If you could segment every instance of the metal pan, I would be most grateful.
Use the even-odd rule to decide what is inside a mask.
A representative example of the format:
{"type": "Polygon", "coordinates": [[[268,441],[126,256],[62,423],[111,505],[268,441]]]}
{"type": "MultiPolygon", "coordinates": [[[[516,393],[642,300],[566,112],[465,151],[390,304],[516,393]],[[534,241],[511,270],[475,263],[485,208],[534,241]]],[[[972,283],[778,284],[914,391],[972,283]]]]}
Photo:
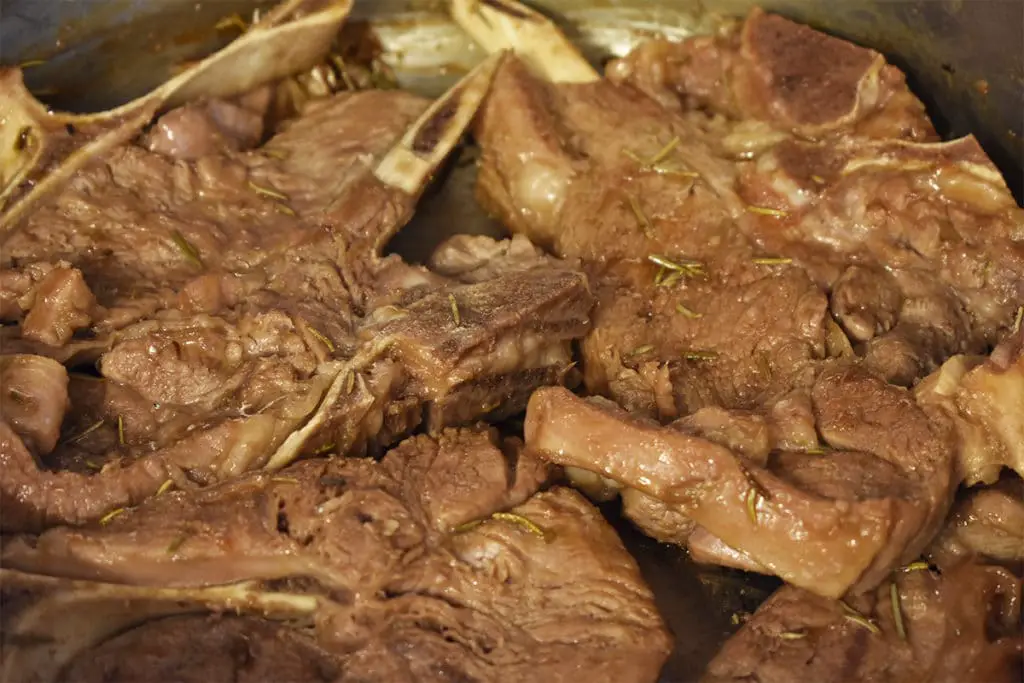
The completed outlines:
{"type": "MultiPolygon", "coordinates": [[[[762,0],[761,6],[877,49],[907,71],[912,87],[925,101],[942,134],[974,133],[1006,176],[1019,201],[1024,197],[1024,0],[842,0],[762,0]]],[[[213,28],[219,19],[236,12],[248,17],[254,7],[274,4],[239,0],[105,0],[101,3],[66,0],[0,0],[0,61],[9,64],[42,61],[26,71],[27,85],[50,105],[73,111],[98,111],[125,102],[169,78],[177,64],[211,52],[232,37],[213,28]]],[[[695,567],[682,551],[642,537],[610,507],[605,510],[641,566],[676,637],[676,649],[663,674],[664,683],[695,680],[726,637],[738,626],[738,616],[753,610],[775,587],[774,581],[695,567]]],[[[401,86],[426,95],[438,95],[483,56],[447,17],[444,0],[357,0],[349,28],[371,30],[401,86]]],[[[712,29],[711,14],[741,15],[754,3],[750,0],[544,0],[533,5],[555,18],[595,64],[624,53],[646,37],[664,33],[678,38],[712,29]]],[[[474,165],[455,162],[445,183],[424,200],[416,217],[390,247],[410,260],[420,261],[441,241],[455,231],[501,235],[501,228],[481,213],[472,197],[474,165]]]]}

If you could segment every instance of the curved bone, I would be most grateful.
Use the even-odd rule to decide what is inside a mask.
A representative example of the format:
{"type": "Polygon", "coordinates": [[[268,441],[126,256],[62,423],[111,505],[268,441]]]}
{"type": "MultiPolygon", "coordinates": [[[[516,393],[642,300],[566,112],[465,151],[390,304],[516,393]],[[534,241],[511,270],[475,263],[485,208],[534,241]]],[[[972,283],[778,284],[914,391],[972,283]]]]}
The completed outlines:
{"type": "Polygon", "coordinates": [[[145,96],[110,111],[84,115],[50,112],[26,90],[20,69],[0,70],[0,120],[5,121],[0,133],[0,195],[0,233],[12,227],[36,201],[59,186],[90,159],[132,138],[159,111],[202,96],[225,97],[248,91],[261,84],[312,68],[326,53],[351,8],[352,0],[331,0],[325,4],[313,0],[287,0],[226,48],[199,62],[145,96]],[[322,4],[321,8],[302,14],[306,9],[322,4]]]}
{"type": "Polygon", "coordinates": [[[551,20],[514,0],[451,0],[450,10],[455,22],[489,53],[511,48],[537,72],[551,82],[584,83],[600,80],[598,73],[551,20]]]}
{"type": "Polygon", "coordinates": [[[300,595],[266,590],[257,581],[205,588],[156,588],[61,580],[0,569],[0,587],[6,595],[3,618],[3,646],[0,650],[0,680],[21,683],[53,683],[76,655],[117,633],[150,619],[188,613],[229,611],[241,614],[253,614],[276,620],[295,619],[310,620],[321,606],[321,599],[311,595],[300,595]]]}

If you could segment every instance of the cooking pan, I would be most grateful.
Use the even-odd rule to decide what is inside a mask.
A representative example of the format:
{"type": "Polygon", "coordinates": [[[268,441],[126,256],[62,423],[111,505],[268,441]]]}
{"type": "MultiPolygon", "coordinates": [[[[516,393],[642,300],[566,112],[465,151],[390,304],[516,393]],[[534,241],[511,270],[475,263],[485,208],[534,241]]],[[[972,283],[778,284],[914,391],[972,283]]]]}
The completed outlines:
{"type": "MultiPolygon", "coordinates": [[[[644,38],[661,33],[680,38],[713,30],[717,15],[743,15],[753,3],[878,50],[907,72],[912,89],[924,100],[941,134],[952,136],[974,133],[1005,175],[1019,202],[1024,194],[1024,0],[720,0],[545,0],[531,4],[554,18],[596,64],[626,52],[644,38]]],[[[0,0],[0,62],[26,65],[26,82],[39,98],[57,108],[73,111],[98,111],[128,101],[172,76],[175,66],[213,51],[235,35],[215,28],[219,20],[234,13],[249,17],[254,8],[272,5],[244,0],[93,0],[0,0]]],[[[604,510],[637,559],[676,638],[676,649],[662,676],[665,683],[695,680],[723,641],[774,587],[773,580],[696,567],[680,549],[658,544],[634,531],[613,506],[604,510]]],[[[357,0],[349,29],[372,32],[382,60],[392,68],[401,86],[426,95],[437,95],[484,56],[447,17],[444,0],[357,0]]],[[[444,184],[424,200],[416,217],[390,247],[411,261],[422,261],[441,240],[456,232],[501,234],[501,228],[481,213],[472,198],[473,164],[455,162],[444,184]]]]}

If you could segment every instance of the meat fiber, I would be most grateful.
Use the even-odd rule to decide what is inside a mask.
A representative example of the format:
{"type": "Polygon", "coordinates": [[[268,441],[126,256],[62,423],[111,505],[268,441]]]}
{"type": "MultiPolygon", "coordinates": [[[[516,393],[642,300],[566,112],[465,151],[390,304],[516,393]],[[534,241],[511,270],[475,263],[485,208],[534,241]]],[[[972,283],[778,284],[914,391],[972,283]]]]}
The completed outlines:
{"type": "MultiPolygon", "coordinates": [[[[635,564],[598,511],[570,488],[537,492],[545,470],[513,441],[499,442],[494,432],[478,428],[407,440],[378,462],[361,458],[307,459],[275,474],[253,473],[204,490],[167,492],[103,523],[77,529],[54,529],[35,539],[15,539],[4,546],[3,566],[80,580],[51,583],[36,605],[23,596],[44,579],[8,571],[4,574],[5,666],[31,661],[34,643],[17,637],[27,628],[39,629],[32,619],[54,600],[64,605],[65,623],[104,597],[125,612],[121,623],[177,613],[191,603],[190,611],[237,611],[247,620],[212,621],[217,639],[250,633],[257,643],[276,631],[302,651],[324,653],[311,659],[339,673],[330,681],[569,681],[585,670],[598,681],[654,681],[668,653],[668,636],[635,564]],[[256,617],[274,619],[271,597],[298,628],[251,622],[256,617]],[[231,596],[243,586],[254,596],[250,600],[217,603],[216,595],[231,596]]],[[[123,660],[106,680],[126,680],[146,662],[157,671],[188,665],[193,649],[212,657],[205,630],[184,631],[181,619],[153,622],[107,640],[124,629],[115,622],[86,621],[87,640],[59,640],[50,663],[34,671],[32,681],[64,680],[57,673],[83,664],[86,671],[111,671],[116,651],[123,660]]],[[[258,671],[275,664],[251,649],[258,671]]]]}

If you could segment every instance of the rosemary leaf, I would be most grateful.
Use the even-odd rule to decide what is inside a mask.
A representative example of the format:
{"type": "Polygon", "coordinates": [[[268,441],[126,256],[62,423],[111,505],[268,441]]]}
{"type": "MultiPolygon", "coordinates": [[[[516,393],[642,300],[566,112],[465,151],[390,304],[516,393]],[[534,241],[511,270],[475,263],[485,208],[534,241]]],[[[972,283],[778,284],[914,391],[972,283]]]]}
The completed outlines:
{"type": "Polygon", "coordinates": [[[764,257],[760,258],[755,258],[751,261],[756,265],[773,266],[784,265],[788,265],[792,263],[792,259],[785,257],[764,257]]]}
{"type": "Polygon", "coordinates": [[[804,638],[808,635],[806,633],[797,631],[787,631],[779,634],[780,639],[785,640],[799,640],[804,638]]]}
{"type": "Polygon", "coordinates": [[[456,327],[461,327],[461,317],[459,307],[454,294],[449,293],[448,298],[450,305],[452,318],[456,327]]]}
{"type": "Polygon", "coordinates": [[[543,539],[547,538],[546,532],[536,524],[527,518],[517,514],[505,512],[496,512],[491,515],[492,519],[514,523],[529,532],[543,539]]]}
{"type": "Polygon", "coordinates": [[[119,415],[117,419],[117,423],[118,439],[120,445],[126,445],[124,425],[123,417],[119,415]]]}
{"type": "Polygon", "coordinates": [[[717,352],[709,351],[687,351],[682,354],[682,356],[685,360],[696,361],[709,361],[718,358],[717,352]]]}
{"type": "Polygon", "coordinates": [[[747,211],[754,214],[779,218],[787,217],[789,214],[785,211],[766,207],[752,206],[748,206],[747,211]]]}
{"type": "Polygon", "coordinates": [[[335,353],[335,344],[327,337],[315,328],[311,326],[307,326],[310,333],[322,344],[327,348],[330,353],[335,353]]]}
{"type": "Polygon", "coordinates": [[[125,508],[117,508],[108,513],[99,519],[99,524],[104,526],[110,523],[114,519],[122,514],[126,511],[125,508]]]}
{"type": "Polygon", "coordinates": [[[638,199],[632,195],[628,195],[628,199],[629,205],[640,227],[646,236],[651,237],[652,235],[652,226],[648,218],[643,212],[638,199]]]}
{"type": "Polygon", "coordinates": [[[683,304],[679,302],[676,306],[676,311],[686,317],[690,319],[699,319],[703,317],[703,314],[694,311],[690,309],[683,304]]]}
{"type": "Polygon", "coordinates": [[[907,637],[903,617],[900,599],[897,584],[894,582],[890,584],[890,599],[894,622],[897,633],[901,640],[906,640],[907,637]]]}
{"type": "Polygon", "coordinates": [[[273,189],[260,186],[249,180],[248,185],[250,189],[263,196],[283,202],[287,202],[288,198],[285,194],[279,192],[273,189]]]}
{"type": "Polygon", "coordinates": [[[197,266],[202,267],[203,263],[198,251],[184,236],[181,232],[175,229],[171,234],[172,241],[185,258],[190,262],[197,266]]]}
{"type": "Polygon", "coordinates": [[[167,478],[161,485],[156,492],[155,496],[159,496],[167,492],[173,485],[173,480],[167,478]]]}

